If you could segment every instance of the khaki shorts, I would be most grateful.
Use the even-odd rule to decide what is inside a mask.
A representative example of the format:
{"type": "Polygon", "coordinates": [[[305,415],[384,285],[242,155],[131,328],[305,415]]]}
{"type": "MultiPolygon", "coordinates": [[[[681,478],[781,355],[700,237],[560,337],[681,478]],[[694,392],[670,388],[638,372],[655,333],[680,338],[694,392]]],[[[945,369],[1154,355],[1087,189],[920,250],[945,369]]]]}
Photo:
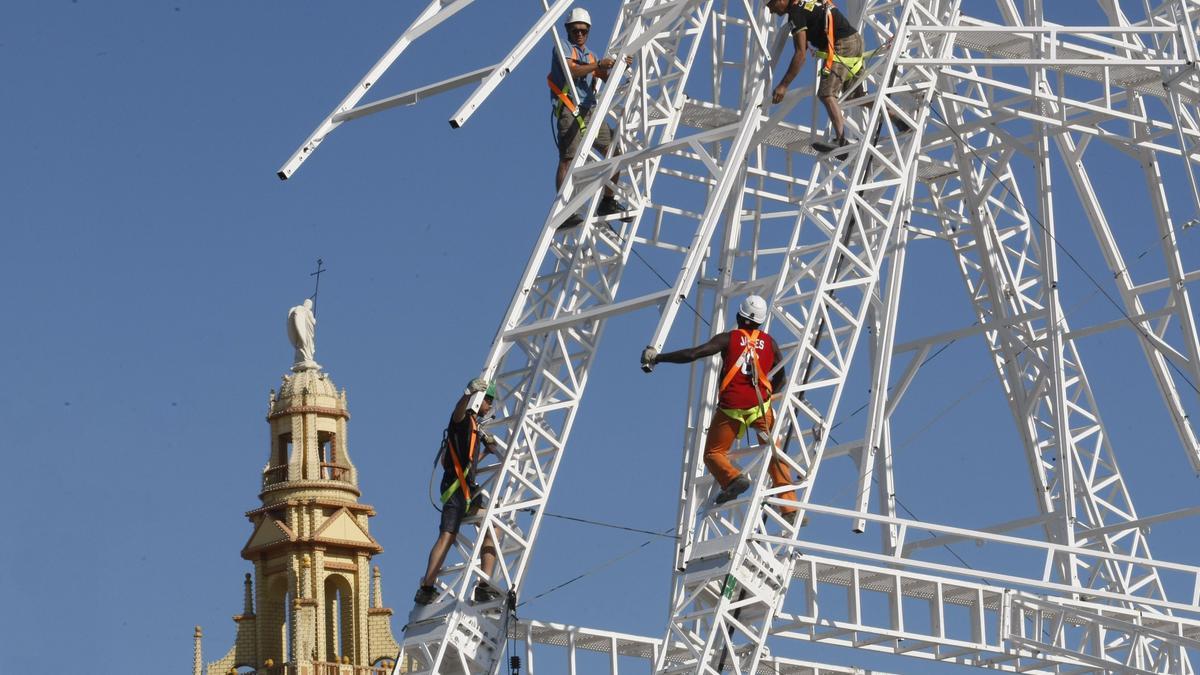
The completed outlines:
{"type": "MultiPolygon", "coordinates": [[[[826,98],[832,96],[838,96],[845,92],[847,85],[852,84],[854,79],[849,68],[835,59],[830,73],[823,72],[824,64],[824,59],[820,59],[822,73],[818,89],[818,98],[826,98]]],[[[857,33],[851,36],[837,40],[834,47],[834,54],[838,56],[855,57],[862,57],[864,48],[864,42],[861,34],[857,33]]]]}
{"type": "MultiPolygon", "coordinates": [[[[583,134],[578,123],[573,115],[564,108],[560,112],[557,119],[558,129],[558,144],[560,160],[565,161],[573,159],[577,152],[583,134]]],[[[605,123],[599,130],[594,145],[598,150],[606,151],[612,140],[613,128],[605,123]]],[[[588,110],[584,115],[584,122],[590,125],[592,110],[588,110]]]]}

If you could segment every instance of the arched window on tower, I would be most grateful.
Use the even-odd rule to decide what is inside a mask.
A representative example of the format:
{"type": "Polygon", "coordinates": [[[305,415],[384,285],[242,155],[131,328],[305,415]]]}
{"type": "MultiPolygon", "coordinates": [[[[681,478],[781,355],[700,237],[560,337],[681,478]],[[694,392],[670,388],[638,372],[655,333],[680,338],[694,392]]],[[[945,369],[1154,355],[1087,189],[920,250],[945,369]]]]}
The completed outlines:
{"type": "Polygon", "coordinates": [[[342,656],[354,657],[354,616],[353,595],[350,583],[343,575],[332,574],[325,580],[325,616],[326,648],[325,660],[330,663],[340,662],[342,656]]]}
{"type": "Polygon", "coordinates": [[[264,473],[264,487],[287,480],[287,466],[293,449],[292,432],[285,432],[277,436],[273,445],[268,466],[264,473]]]}
{"type": "Polygon", "coordinates": [[[332,432],[318,432],[318,444],[321,461],[321,478],[333,480],[345,480],[348,467],[339,461],[337,449],[337,434],[332,432]]]}

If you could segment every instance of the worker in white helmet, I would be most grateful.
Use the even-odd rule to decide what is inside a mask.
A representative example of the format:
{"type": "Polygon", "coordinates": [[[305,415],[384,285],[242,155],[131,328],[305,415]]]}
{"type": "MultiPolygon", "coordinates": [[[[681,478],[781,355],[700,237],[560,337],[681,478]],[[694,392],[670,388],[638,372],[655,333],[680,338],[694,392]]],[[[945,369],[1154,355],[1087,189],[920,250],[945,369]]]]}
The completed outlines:
{"type": "MultiPolygon", "coordinates": [[[[652,347],[646,347],[641,356],[642,369],[650,373],[657,362],[686,363],[717,354],[722,354],[720,387],[717,406],[707,431],[704,462],[721,487],[715,498],[717,505],[737,497],[751,486],[750,478],[730,461],[728,453],[735,440],[752,427],[756,430],[760,444],[770,443],[769,434],[774,421],[771,403],[773,392],[783,391],[786,380],[781,354],[775,341],[760,327],[767,318],[767,303],[759,295],[749,295],[741,303],[737,316],[737,329],[717,335],[702,345],[660,354],[652,347]]],[[[793,484],[791,472],[785,462],[772,454],[769,470],[773,485],[777,487],[793,484]]],[[[780,510],[790,519],[794,519],[795,507],[782,506],[780,510]]],[[[787,491],[778,496],[783,499],[795,502],[795,491],[787,491]]]]}
{"type": "MultiPolygon", "coordinates": [[[[562,60],[556,51],[552,54],[551,67],[547,82],[551,93],[559,158],[555,179],[556,190],[561,188],[588,125],[592,123],[592,112],[597,102],[596,94],[600,83],[608,78],[609,72],[616,62],[612,57],[597,58],[586,46],[591,27],[591,17],[587,10],[577,7],[568,12],[564,25],[567,35],[567,47],[571,51],[564,55],[578,100],[573,95],[562,70],[562,60]]],[[[610,187],[605,187],[603,197],[597,208],[597,215],[603,217],[623,212],[628,209],[616,199],[610,187]]],[[[614,130],[606,122],[597,131],[595,147],[606,153],[613,140],[614,130]]],[[[563,224],[569,226],[578,224],[582,220],[574,214],[563,224]]],[[[611,177],[614,183],[619,179],[619,173],[611,177]]],[[[632,63],[632,57],[625,57],[626,64],[632,63]]],[[[614,156],[620,153],[614,148],[614,156]]]]}

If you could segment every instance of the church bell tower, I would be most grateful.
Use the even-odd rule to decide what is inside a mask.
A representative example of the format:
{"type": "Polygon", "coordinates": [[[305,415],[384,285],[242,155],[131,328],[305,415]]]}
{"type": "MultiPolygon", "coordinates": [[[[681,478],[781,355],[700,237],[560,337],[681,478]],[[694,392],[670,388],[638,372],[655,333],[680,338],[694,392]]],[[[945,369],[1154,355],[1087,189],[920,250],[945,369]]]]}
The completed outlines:
{"type": "Polygon", "coordinates": [[[253,672],[262,675],[386,674],[399,648],[389,625],[392,611],[382,606],[381,577],[378,567],[371,569],[371,558],[384,549],[370,534],[368,519],[376,513],[372,507],[359,502],[358,472],[349,455],[347,428],[350,417],[345,390],[339,392],[330,378],[313,359],[315,321],[309,300],[289,312],[288,332],[297,354],[290,374],[284,376],[279,392],[270,393],[267,412],[269,431],[267,461],[261,476],[260,506],[246,513],[253,530],[240,555],[253,565],[253,574],[246,574],[243,612],[233,618],[237,625],[236,643],[222,659],[207,664],[206,675],[253,672]]]}

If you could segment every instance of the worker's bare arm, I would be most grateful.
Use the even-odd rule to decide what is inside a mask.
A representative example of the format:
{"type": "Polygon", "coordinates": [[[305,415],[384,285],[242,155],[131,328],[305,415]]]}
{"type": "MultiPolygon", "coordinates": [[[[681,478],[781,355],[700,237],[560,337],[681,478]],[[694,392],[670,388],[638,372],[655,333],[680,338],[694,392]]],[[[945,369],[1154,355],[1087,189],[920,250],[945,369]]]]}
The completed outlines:
{"type": "Polygon", "coordinates": [[[470,394],[464,393],[460,398],[455,407],[452,413],[452,421],[456,423],[460,422],[465,418],[470,397],[470,394]]]}
{"type": "Polygon", "coordinates": [[[655,362],[682,363],[689,363],[698,359],[714,355],[723,351],[729,346],[730,333],[723,333],[716,336],[705,343],[693,347],[660,354],[655,358],[655,362]]]}
{"type": "Polygon", "coordinates": [[[797,77],[805,61],[807,53],[807,31],[802,29],[793,33],[793,41],[794,51],[787,69],[772,94],[772,103],[779,103],[785,95],[791,82],[797,77]]]}
{"type": "Polygon", "coordinates": [[[615,63],[612,58],[606,57],[594,63],[578,63],[573,60],[568,59],[568,66],[573,79],[578,79],[599,70],[608,71],[615,63]]]}
{"type": "MultiPolygon", "coordinates": [[[[607,80],[609,76],[611,65],[607,67],[602,66],[596,69],[595,78],[602,80],[607,80]]],[[[624,60],[627,66],[632,65],[632,56],[625,56],[624,60]]],[[[600,61],[609,61],[615,66],[615,59],[607,58],[600,61]]]]}

